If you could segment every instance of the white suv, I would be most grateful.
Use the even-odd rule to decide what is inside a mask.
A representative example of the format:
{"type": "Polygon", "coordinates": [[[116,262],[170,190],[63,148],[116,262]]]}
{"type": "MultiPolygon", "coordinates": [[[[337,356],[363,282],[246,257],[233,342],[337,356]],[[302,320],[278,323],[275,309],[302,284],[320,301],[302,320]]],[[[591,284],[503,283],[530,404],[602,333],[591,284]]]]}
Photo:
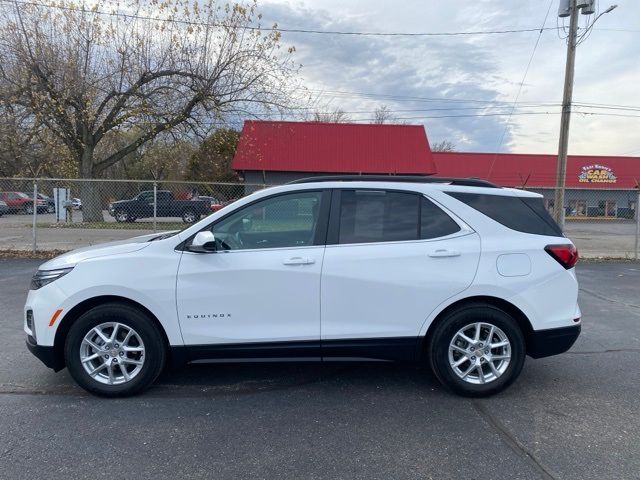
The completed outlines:
{"type": "Polygon", "coordinates": [[[152,235],[76,250],[44,263],[33,278],[25,309],[25,328],[28,348],[56,372],[66,366],[76,382],[89,391],[106,397],[135,394],[153,383],[165,366],[198,360],[265,359],[422,361],[428,363],[441,383],[460,395],[481,396],[501,391],[518,377],[527,354],[534,358],[566,352],[580,333],[580,311],[577,304],[578,288],[574,268],[578,253],[545,210],[541,196],[472,179],[338,176],[309,179],[253,193],[182,231],[152,235]]]}

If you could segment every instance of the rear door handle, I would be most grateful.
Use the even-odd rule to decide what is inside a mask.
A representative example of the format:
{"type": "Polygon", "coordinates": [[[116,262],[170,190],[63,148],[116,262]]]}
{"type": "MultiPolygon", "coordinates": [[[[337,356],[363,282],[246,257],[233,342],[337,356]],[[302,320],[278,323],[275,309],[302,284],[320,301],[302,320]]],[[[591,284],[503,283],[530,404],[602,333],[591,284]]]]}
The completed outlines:
{"type": "Polygon", "coordinates": [[[311,264],[315,263],[315,259],[307,257],[292,257],[287,259],[283,260],[283,264],[286,265],[304,265],[311,264]]]}
{"type": "Polygon", "coordinates": [[[429,258],[430,257],[438,258],[447,257],[453,257],[460,256],[462,252],[455,250],[442,249],[438,249],[428,253],[429,258]]]}

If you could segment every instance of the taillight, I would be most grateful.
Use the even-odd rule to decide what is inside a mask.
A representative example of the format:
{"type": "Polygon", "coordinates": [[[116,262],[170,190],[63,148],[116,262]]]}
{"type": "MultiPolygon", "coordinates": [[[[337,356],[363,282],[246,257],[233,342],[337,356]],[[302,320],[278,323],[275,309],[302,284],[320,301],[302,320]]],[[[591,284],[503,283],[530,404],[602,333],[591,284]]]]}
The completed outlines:
{"type": "Polygon", "coordinates": [[[569,269],[575,266],[579,258],[578,252],[576,248],[573,244],[563,244],[559,245],[549,245],[545,247],[545,251],[561,264],[565,269],[569,269]]]}

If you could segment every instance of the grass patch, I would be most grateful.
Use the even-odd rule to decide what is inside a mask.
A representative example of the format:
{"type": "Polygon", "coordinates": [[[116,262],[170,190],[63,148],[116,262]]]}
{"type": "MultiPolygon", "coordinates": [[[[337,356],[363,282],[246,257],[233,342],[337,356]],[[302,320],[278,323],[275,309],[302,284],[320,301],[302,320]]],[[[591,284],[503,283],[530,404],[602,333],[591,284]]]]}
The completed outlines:
{"type": "MultiPolygon", "coordinates": [[[[79,229],[101,229],[124,230],[146,230],[153,231],[153,224],[148,222],[140,223],[135,222],[129,223],[101,222],[75,222],[71,223],[36,223],[37,228],[79,229]]],[[[182,230],[187,225],[182,222],[157,222],[156,231],[182,230]]]]}
{"type": "Polygon", "coordinates": [[[30,250],[4,249],[0,249],[0,258],[12,258],[35,259],[50,259],[60,255],[67,252],[69,250],[54,250],[38,251],[34,252],[30,250]]]}

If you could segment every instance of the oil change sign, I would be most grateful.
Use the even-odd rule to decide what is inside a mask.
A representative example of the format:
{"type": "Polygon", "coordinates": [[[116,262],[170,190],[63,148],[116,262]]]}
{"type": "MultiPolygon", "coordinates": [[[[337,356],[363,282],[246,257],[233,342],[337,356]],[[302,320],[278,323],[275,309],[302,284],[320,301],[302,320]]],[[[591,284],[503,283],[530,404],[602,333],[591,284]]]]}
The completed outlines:
{"type": "Polygon", "coordinates": [[[616,183],[617,178],[614,174],[612,169],[606,166],[597,164],[592,164],[594,165],[583,166],[581,172],[578,177],[580,183],[616,183]]]}

